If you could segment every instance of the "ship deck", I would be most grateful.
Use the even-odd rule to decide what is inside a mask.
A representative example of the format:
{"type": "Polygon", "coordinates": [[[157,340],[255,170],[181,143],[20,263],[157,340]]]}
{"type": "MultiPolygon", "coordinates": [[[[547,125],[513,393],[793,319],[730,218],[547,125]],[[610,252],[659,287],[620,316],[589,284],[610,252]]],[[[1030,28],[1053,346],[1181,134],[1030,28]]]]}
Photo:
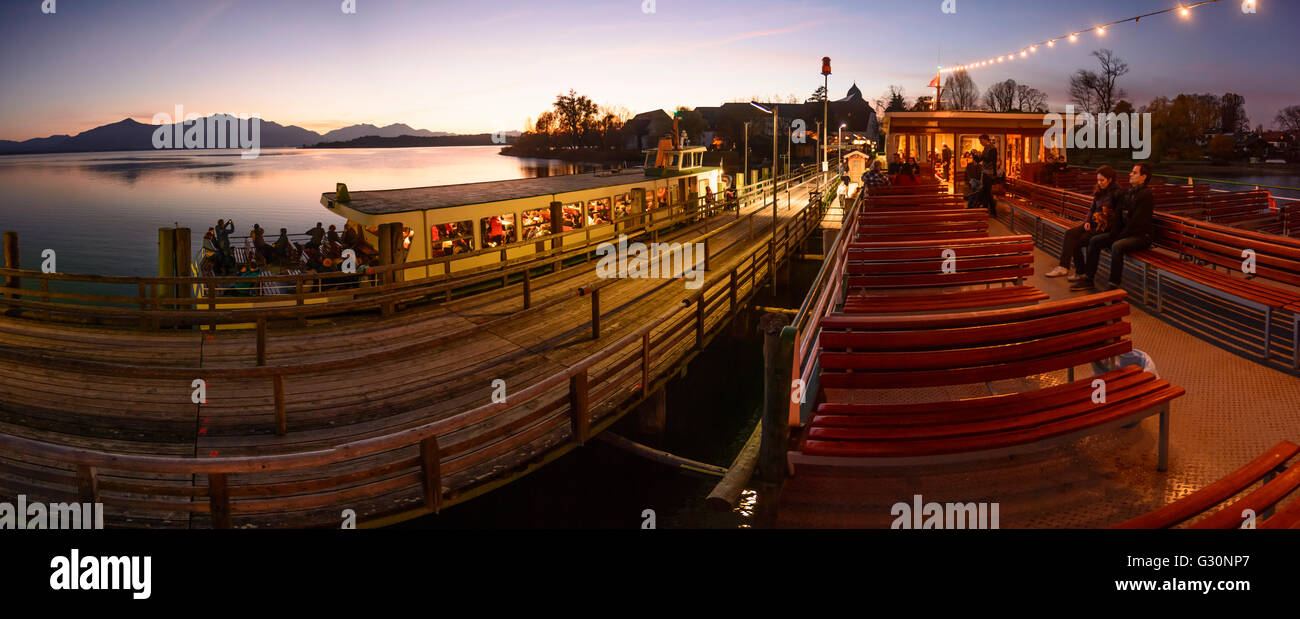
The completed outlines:
{"type": "MultiPolygon", "coordinates": [[[[1074,442],[1021,455],[956,464],[884,468],[859,468],[801,465],[797,474],[785,482],[775,526],[787,528],[889,528],[894,519],[890,507],[899,502],[910,503],[920,494],[925,502],[1000,503],[1000,528],[1104,528],[1151,511],[1211,484],[1283,440],[1296,441],[1300,434],[1300,379],[1216,347],[1135,306],[1130,317],[1133,346],[1151,356],[1161,378],[1187,390],[1173,405],[1170,460],[1167,472],[1156,472],[1157,418],[1151,417],[1132,428],[1106,432],[1074,442]]],[[[982,386],[879,391],[874,396],[901,402],[927,402],[989,395],[982,386]]],[[[1055,300],[1075,296],[1065,279],[1043,276],[1057,264],[1057,259],[1035,248],[1034,274],[1028,282],[1055,300]]],[[[996,393],[1020,392],[1062,384],[1066,373],[1056,373],[992,383],[996,393]]],[[[989,236],[1012,234],[1000,221],[990,220],[989,236]]],[[[1087,367],[1080,367],[1076,379],[1089,376],[1087,367]]]]}

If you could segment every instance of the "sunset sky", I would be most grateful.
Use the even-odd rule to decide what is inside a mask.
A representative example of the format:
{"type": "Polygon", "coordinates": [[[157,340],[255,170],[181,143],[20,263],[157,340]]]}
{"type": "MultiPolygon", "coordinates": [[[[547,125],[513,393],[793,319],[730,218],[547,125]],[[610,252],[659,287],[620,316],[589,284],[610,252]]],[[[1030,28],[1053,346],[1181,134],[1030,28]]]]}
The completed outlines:
{"type": "MultiPolygon", "coordinates": [[[[718,104],[755,95],[793,94],[806,99],[821,83],[819,58],[832,56],[831,93],[839,98],[854,81],[871,100],[893,83],[904,87],[910,100],[924,93],[936,67],[1002,55],[1049,37],[1179,4],[1176,0],[956,0],[957,14],[942,14],[940,0],[839,1],[727,0],[656,0],[651,14],[642,0],[448,2],[428,0],[356,0],[356,14],[344,14],[339,0],[56,0],[56,14],[42,14],[40,0],[0,0],[0,139],[19,140],[85,130],[129,117],[145,122],[180,103],[187,112],[249,114],[322,132],[356,123],[403,123],[430,130],[469,133],[520,128],[570,87],[602,104],[621,105],[633,111],[718,104]]],[[[1245,96],[1251,123],[1270,126],[1279,108],[1300,103],[1299,1],[1260,0],[1257,15],[1242,14],[1239,0],[1227,0],[1197,9],[1189,21],[1171,14],[1115,27],[1102,40],[1093,34],[1024,59],[971,73],[981,90],[1008,77],[1046,91],[1053,110],[1064,107],[1068,74],[1081,67],[1096,68],[1090,51],[1108,46],[1133,67],[1122,83],[1139,106],[1159,95],[1236,92],[1245,96]]]]}

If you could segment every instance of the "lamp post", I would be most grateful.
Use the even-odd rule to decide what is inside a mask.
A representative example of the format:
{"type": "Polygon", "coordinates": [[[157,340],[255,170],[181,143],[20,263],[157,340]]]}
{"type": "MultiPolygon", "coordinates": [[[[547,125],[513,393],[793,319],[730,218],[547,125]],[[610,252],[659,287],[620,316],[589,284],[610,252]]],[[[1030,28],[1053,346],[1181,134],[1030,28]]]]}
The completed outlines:
{"type": "Polygon", "coordinates": [[[777,195],[778,151],[778,116],[779,109],[775,106],[770,110],[754,102],[750,102],[753,107],[765,113],[771,114],[773,119],[772,154],[772,195],[773,199],[772,208],[772,238],[770,251],[772,260],[770,268],[772,279],[772,288],[775,292],[775,246],[776,240],[778,200],[777,195]]]}
{"type": "MultiPolygon", "coordinates": [[[[831,59],[828,57],[823,57],[822,62],[822,74],[824,77],[824,112],[823,127],[829,129],[828,110],[829,94],[828,83],[828,79],[831,72],[831,59]]],[[[828,154],[826,142],[827,135],[822,134],[822,172],[828,171],[828,165],[827,160],[828,154]]]]}
{"type": "Polygon", "coordinates": [[[744,121],[744,168],[743,172],[746,186],[750,185],[750,180],[748,174],[748,132],[750,121],[744,121]]]}

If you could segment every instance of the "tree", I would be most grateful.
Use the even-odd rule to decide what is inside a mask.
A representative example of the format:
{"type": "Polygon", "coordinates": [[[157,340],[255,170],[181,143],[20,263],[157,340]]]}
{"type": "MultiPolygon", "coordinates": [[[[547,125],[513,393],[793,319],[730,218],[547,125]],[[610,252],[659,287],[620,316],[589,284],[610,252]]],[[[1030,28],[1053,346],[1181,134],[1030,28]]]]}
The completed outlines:
{"type": "Polygon", "coordinates": [[[586,133],[591,129],[594,117],[598,111],[598,106],[587,97],[583,95],[578,95],[575,90],[571,89],[568,95],[558,95],[554,105],[559,126],[564,132],[568,134],[571,145],[576,148],[580,146],[586,133]]]}
{"type": "Polygon", "coordinates": [[[1015,106],[1018,112],[1043,113],[1048,112],[1047,103],[1047,93],[1023,84],[1016,85],[1016,101],[1015,106]]]}
{"type": "Polygon", "coordinates": [[[825,86],[819,86],[810,98],[806,100],[806,103],[821,103],[827,99],[827,92],[825,86]]]}
{"type": "Polygon", "coordinates": [[[1009,112],[1016,111],[1017,89],[1017,84],[1012,78],[1003,82],[997,83],[989,87],[984,96],[984,109],[995,112],[1009,112]]]}
{"type": "Polygon", "coordinates": [[[906,101],[904,88],[892,84],[887,91],[879,98],[875,102],[875,106],[879,114],[896,111],[907,111],[908,107],[906,101]]]}
{"type": "Polygon", "coordinates": [[[948,76],[944,84],[943,104],[946,110],[955,110],[959,111],[976,109],[979,103],[979,89],[966,71],[959,71],[948,76]]]}
{"type": "Polygon", "coordinates": [[[1245,97],[1234,93],[1225,93],[1221,99],[1220,107],[1221,111],[1221,131],[1225,133],[1249,133],[1250,125],[1245,109],[1245,97]]]}
{"type": "Polygon", "coordinates": [[[1202,147],[1210,135],[1216,133],[1221,123],[1221,110],[1218,96],[1181,94],[1172,100],[1160,96],[1142,110],[1151,114],[1155,152],[1157,157],[1167,153],[1173,153],[1181,158],[1192,159],[1200,156],[1202,147]]]}
{"type": "Polygon", "coordinates": [[[678,128],[687,132],[687,134],[692,144],[699,145],[701,136],[704,131],[707,127],[707,123],[701,113],[685,106],[681,106],[676,109],[678,118],[678,128]]]}
{"type": "Polygon", "coordinates": [[[1281,110],[1276,117],[1274,122],[1283,132],[1300,132],[1300,106],[1293,105],[1281,110]]]}
{"type": "Polygon", "coordinates": [[[1230,136],[1221,133],[1216,135],[1210,140],[1209,147],[1209,154],[1214,161],[1219,162],[1225,162],[1233,158],[1235,151],[1235,140],[1230,136]]]}
{"type": "Polygon", "coordinates": [[[1118,86],[1118,79],[1130,72],[1129,66],[1109,49],[1095,50],[1091,55],[1097,58],[1101,65],[1101,72],[1080,69],[1071,76],[1069,82],[1069,93],[1071,101],[1084,111],[1096,114],[1102,114],[1112,110],[1117,102],[1127,96],[1127,92],[1118,86]]]}
{"type": "Polygon", "coordinates": [[[910,111],[918,112],[931,111],[933,110],[933,97],[929,96],[922,96],[917,98],[915,102],[910,109],[910,111]]]}

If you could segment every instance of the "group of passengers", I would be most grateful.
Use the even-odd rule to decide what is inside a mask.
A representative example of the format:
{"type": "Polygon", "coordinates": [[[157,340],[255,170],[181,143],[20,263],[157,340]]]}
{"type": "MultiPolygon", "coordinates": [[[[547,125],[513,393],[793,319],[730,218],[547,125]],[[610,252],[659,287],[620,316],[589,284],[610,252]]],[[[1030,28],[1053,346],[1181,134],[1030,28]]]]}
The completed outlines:
{"type": "Polygon", "coordinates": [[[263,227],[255,223],[244,240],[241,255],[237,256],[230,239],[235,227],[233,220],[219,219],[216,226],[209,228],[203,240],[204,261],[214,276],[239,275],[259,275],[269,267],[298,268],[320,272],[336,269],[341,261],[343,250],[350,248],[357,252],[358,262],[363,264],[378,254],[364,239],[358,228],[346,227],[342,235],[332,223],[326,230],[321,221],[302,234],[308,238],[305,243],[296,243],[291,240],[286,228],[281,228],[274,242],[268,242],[263,227]]]}
{"type": "Polygon", "coordinates": [[[1145,163],[1137,163],[1129,175],[1130,187],[1126,190],[1120,190],[1115,170],[1108,166],[1102,166],[1097,172],[1097,182],[1092,203],[1083,223],[1066,231],[1059,265],[1045,275],[1049,277],[1068,276],[1073,291],[1095,291],[1097,287],[1094,281],[1102,251],[1109,248],[1111,257],[1110,276],[1104,290],[1117,289],[1122,283],[1125,255],[1148,248],[1151,244],[1154,208],[1154,196],[1148,185],[1151,175],[1151,167],[1145,163]],[[1072,263],[1075,271],[1074,275],[1069,275],[1072,263]]]}

